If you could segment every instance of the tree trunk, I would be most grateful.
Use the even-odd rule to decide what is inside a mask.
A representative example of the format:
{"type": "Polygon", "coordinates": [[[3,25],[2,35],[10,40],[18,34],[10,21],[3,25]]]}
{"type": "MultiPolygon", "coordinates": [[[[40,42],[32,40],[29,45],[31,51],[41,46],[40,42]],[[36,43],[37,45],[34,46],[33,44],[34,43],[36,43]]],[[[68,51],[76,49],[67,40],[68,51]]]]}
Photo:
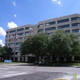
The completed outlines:
{"type": "Polygon", "coordinates": [[[74,62],[75,61],[75,57],[73,55],[72,57],[72,61],[74,62]]]}
{"type": "Polygon", "coordinates": [[[66,57],[64,57],[64,62],[66,62],[66,57]]]}

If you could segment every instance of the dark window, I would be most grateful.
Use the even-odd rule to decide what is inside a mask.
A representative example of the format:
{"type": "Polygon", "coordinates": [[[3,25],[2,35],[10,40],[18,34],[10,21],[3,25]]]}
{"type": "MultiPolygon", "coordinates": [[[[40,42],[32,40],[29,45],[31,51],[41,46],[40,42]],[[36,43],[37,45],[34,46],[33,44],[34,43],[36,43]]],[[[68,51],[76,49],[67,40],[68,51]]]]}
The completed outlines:
{"type": "Polygon", "coordinates": [[[39,29],[38,32],[43,32],[43,29],[39,29]]]}
{"type": "Polygon", "coordinates": [[[75,17],[71,18],[71,22],[72,21],[80,19],[80,17],[75,17]]]}
{"type": "Polygon", "coordinates": [[[6,34],[6,39],[8,37],[6,34]]]}
{"type": "Polygon", "coordinates": [[[70,27],[68,23],[67,25],[58,26],[59,30],[61,28],[66,28],[70,27]]]}
{"type": "Polygon", "coordinates": [[[43,26],[45,25],[41,24],[38,26],[38,28],[43,26]]]}
{"type": "Polygon", "coordinates": [[[21,43],[22,42],[17,42],[16,45],[20,45],[21,43]]]}
{"type": "Polygon", "coordinates": [[[10,32],[7,31],[6,33],[8,34],[10,32]]]}
{"type": "Polygon", "coordinates": [[[72,32],[79,32],[79,29],[73,29],[72,32]]]}
{"type": "Polygon", "coordinates": [[[12,31],[9,32],[11,33],[16,32],[16,30],[12,30],[12,31]]]}
{"type": "Polygon", "coordinates": [[[49,27],[51,28],[46,28],[45,31],[55,30],[57,28],[55,27],[49,27]]]}
{"type": "Polygon", "coordinates": [[[64,32],[69,33],[70,33],[70,30],[67,30],[64,32]]]}
{"type": "Polygon", "coordinates": [[[77,26],[79,26],[79,23],[74,23],[73,22],[72,27],[77,26]]]}
{"type": "Polygon", "coordinates": [[[49,22],[45,24],[47,25],[51,25],[55,24],[55,20],[54,22],[49,22]]]}
{"type": "Polygon", "coordinates": [[[25,29],[23,28],[19,29],[16,30],[18,31],[23,31],[25,29]]]}
{"type": "Polygon", "coordinates": [[[68,19],[64,19],[63,20],[59,20],[56,22],[60,23],[67,22],[70,20],[68,19]]]}
{"type": "Polygon", "coordinates": [[[25,30],[29,30],[29,27],[26,27],[25,30]]]}
{"type": "Polygon", "coordinates": [[[50,26],[51,25],[55,24],[55,20],[54,22],[49,22],[50,26]]]}
{"type": "Polygon", "coordinates": [[[16,35],[22,36],[23,34],[24,33],[19,33],[16,35]]]}

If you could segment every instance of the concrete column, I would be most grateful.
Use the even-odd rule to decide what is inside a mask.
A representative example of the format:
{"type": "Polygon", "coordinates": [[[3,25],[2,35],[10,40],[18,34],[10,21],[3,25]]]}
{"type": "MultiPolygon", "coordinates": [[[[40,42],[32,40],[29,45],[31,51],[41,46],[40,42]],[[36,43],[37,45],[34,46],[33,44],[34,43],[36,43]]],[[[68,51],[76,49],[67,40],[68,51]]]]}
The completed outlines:
{"type": "Polygon", "coordinates": [[[22,55],[22,63],[24,61],[24,57],[22,55]]]}
{"type": "Polygon", "coordinates": [[[74,56],[72,56],[72,61],[75,61],[74,56]]]}
{"type": "Polygon", "coordinates": [[[28,57],[26,55],[25,57],[25,62],[29,61],[28,60],[28,57]]]}
{"type": "Polygon", "coordinates": [[[18,56],[18,62],[20,62],[20,56],[18,56]]]}

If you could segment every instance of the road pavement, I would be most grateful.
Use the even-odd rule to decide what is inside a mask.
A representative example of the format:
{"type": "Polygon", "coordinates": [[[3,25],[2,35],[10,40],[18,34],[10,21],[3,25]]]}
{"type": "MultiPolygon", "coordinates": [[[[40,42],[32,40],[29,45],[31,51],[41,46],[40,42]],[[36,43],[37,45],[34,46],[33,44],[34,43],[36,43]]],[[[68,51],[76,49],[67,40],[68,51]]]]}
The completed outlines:
{"type": "Polygon", "coordinates": [[[10,65],[0,64],[0,80],[24,80],[22,79],[27,80],[33,80],[31,79],[36,80],[52,80],[56,78],[65,78],[67,75],[67,78],[71,78],[72,79],[75,74],[76,74],[80,75],[80,68],[70,67],[45,67],[31,66],[27,66],[23,65],[25,66],[21,65],[10,65]]]}

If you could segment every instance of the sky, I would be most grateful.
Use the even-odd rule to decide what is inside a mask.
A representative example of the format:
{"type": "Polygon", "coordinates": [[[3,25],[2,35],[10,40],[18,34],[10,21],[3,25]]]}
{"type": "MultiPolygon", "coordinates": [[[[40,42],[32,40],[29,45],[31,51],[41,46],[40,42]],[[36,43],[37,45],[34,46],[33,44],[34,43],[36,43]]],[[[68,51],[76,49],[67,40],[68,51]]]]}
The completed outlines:
{"type": "Polygon", "coordinates": [[[50,19],[59,17],[72,14],[79,13],[80,13],[80,0],[0,0],[0,43],[3,47],[5,43],[5,38],[7,28],[8,29],[17,27],[28,24],[36,24],[41,21],[50,19]]]}

